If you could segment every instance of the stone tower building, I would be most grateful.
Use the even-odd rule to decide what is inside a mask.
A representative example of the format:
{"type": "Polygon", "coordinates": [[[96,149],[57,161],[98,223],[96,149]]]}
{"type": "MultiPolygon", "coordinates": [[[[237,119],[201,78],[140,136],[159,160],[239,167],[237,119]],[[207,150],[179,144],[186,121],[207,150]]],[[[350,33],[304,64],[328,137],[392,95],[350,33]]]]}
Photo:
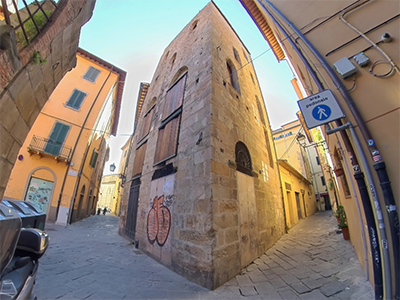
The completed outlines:
{"type": "Polygon", "coordinates": [[[269,122],[255,72],[248,51],[215,4],[211,2],[186,26],[164,51],[150,85],[142,84],[139,93],[132,150],[127,173],[127,180],[121,206],[120,234],[134,240],[140,249],[161,263],[190,280],[210,289],[214,289],[238,274],[240,270],[261,255],[285,233],[283,206],[275,154],[269,122]]]}

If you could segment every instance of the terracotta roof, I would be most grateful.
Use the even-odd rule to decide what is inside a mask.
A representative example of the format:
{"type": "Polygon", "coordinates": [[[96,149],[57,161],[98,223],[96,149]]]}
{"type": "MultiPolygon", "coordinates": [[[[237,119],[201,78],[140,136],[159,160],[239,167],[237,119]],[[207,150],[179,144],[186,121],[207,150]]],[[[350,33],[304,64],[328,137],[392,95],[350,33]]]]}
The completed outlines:
{"type": "Polygon", "coordinates": [[[239,0],[251,17],[268,43],[275,55],[279,62],[285,58],[285,54],[278,41],[267,21],[265,17],[261,12],[254,0],[239,0]]]}
{"type": "Polygon", "coordinates": [[[134,127],[134,132],[136,128],[136,127],[140,117],[143,107],[143,103],[148,91],[148,88],[151,86],[149,85],[151,84],[142,82],[140,85],[138,96],[136,109],[136,113],[134,127]]]}
{"type": "Polygon", "coordinates": [[[114,122],[113,122],[111,134],[115,136],[117,131],[121,106],[123,91],[125,83],[126,71],[125,71],[98,57],[86,51],[81,48],[78,48],[77,53],[88,58],[101,65],[107,68],[113,72],[119,74],[116,96],[116,101],[114,113],[114,122]]]}

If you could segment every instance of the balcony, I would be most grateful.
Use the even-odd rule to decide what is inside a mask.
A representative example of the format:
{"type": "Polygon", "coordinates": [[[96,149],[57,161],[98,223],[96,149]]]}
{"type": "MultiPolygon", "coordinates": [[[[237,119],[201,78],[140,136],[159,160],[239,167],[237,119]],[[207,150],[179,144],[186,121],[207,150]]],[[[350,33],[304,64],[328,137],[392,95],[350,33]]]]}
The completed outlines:
{"type": "Polygon", "coordinates": [[[30,154],[36,154],[42,157],[45,156],[50,157],[54,157],[57,162],[62,161],[68,164],[71,158],[72,148],[68,146],[62,145],[64,144],[46,138],[40,137],[34,135],[27,149],[30,154]]]}

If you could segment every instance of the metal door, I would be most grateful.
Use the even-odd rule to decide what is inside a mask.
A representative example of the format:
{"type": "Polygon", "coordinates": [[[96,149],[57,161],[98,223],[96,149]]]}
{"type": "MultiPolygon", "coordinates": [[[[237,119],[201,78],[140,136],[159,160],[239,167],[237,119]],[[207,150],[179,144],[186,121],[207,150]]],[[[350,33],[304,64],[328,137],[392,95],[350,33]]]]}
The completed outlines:
{"type": "Polygon", "coordinates": [[[135,239],[135,231],[137,218],[138,204],[140,185],[140,179],[135,179],[132,183],[130,187],[130,191],[129,196],[127,214],[126,219],[125,234],[128,238],[134,241],[135,239]]]}

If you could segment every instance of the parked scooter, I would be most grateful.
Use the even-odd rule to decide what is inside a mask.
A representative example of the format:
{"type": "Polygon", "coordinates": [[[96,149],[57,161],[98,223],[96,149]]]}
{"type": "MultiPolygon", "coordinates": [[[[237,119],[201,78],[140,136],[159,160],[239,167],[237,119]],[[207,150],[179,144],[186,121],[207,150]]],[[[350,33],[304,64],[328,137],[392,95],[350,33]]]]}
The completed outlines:
{"type": "Polygon", "coordinates": [[[2,203],[0,203],[0,296],[0,300],[33,300],[37,299],[32,292],[39,265],[38,259],[45,253],[49,243],[49,238],[47,234],[41,230],[34,228],[22,228],[22,222],[17,213],[2,203]]]}

